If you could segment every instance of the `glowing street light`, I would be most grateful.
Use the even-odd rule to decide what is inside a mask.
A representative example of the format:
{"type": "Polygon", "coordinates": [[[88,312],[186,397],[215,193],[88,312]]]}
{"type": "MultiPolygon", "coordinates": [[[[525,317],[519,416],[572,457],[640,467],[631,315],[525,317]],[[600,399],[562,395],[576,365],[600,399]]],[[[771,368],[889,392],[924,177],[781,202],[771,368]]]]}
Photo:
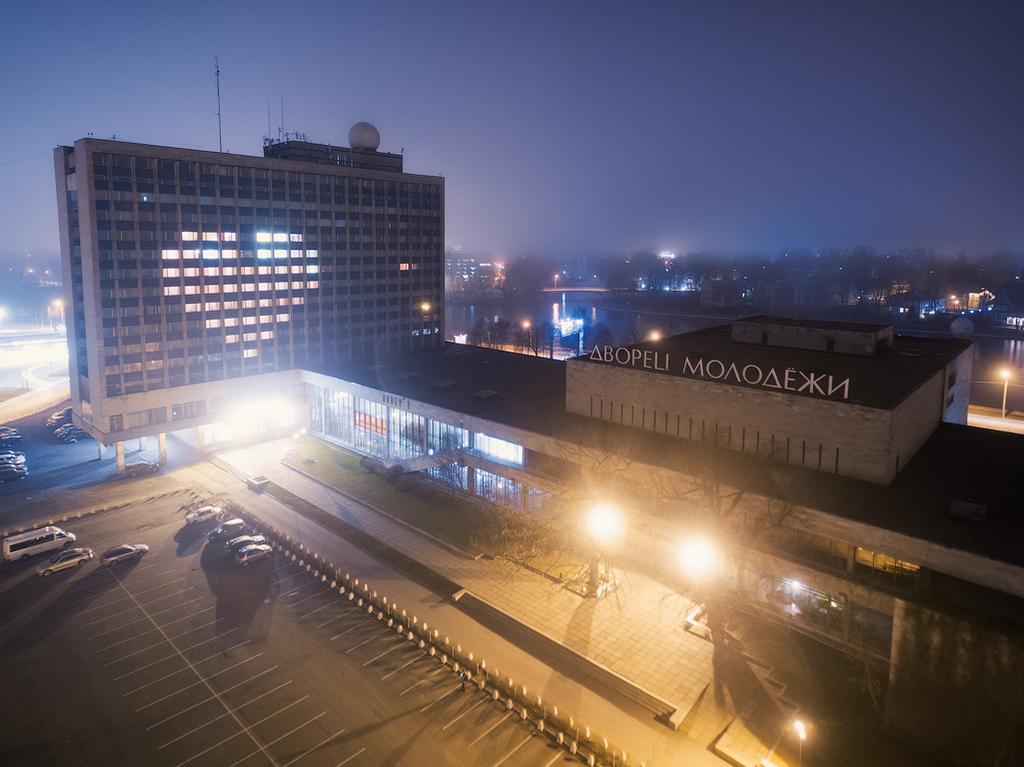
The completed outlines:
{"type": "Polygon", "coordinates": [[[807,729],[805,723],[800,720],[794,720],[792,727],[798,738],[798,765],[802,765],[802,750],[804,741],[807,739],[807,729]]]}
{"type": "Polygon", "coordinates": [[[597,505],[586,516],[585,521],[587,532],[597,545],[597,550],[591,561],[588,582],[588,594],[599,598],[609,584],[604,576],[602,564],[604,547],[620,538],[623,532],[623,523],[620,515],[614,508],[608,505],[597,505]]]}
{"type": "Polygon", "coordinates": [[[651,330],[647,337],[647,340],[653,342],[657,342],[661,340],[663,336],[661,332],[657,330],[651,330]]]}
{"type": "Polygon", "coordinates": [[[64,311],[64,300],[57,298],[59,299],[54,299],[51,303],[51,307],[54,313],[59,313],[61,326],[65,324],[64,311]]]}
{"type": "Polygon", "coordinates": [[[528,330],[531,328],[531,324],[530,320],[524,320],[521,322],[521,326],[523,330],[528,330]]]}
{"type": "Polygon", "coordinates": [[[705,581],[713,577],[717,572],[720,565],[720,556],[717,548],[711,540],[702,536],[697,536],[684,540],[680,545],[678,551],[679,564],[688,577],[695,581],[705,581]]]}
{"type": "Polygon", "coordinates": [[[430,313],[432,306],[430,302],[425,301],[421,303],[420,308],[423,313],[430,313]]]}
{"type": "Polygon", "coordinates": [[[1011,378],[1011,373],[1009,369],[1003,368],[999,374],[1003,381],[1002,412],[1002,418],[1005,419],[1007,412],[1007,396],[1009,379],[1011,378]]]}

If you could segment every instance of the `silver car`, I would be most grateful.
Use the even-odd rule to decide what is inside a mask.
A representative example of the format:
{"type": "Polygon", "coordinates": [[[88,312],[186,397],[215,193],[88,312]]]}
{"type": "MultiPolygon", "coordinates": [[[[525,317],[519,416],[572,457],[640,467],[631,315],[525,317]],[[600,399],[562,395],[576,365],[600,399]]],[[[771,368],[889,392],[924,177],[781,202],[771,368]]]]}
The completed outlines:
{"type": "Polygon", "coordinates": [[[272,554],[272,546],[265,544],[252,544],[244,547],[235,554],[234,560],[235,564],[247,567],[250,563],[258,561],[268,557],[272,554]]]}
{"type": "Polygon", "coordinates": [[[222,507],[215,505],[205,505],[186,514],[185,519],[187,525],[195,525],[203,523],[210,520],[217,520],[222,516],[223,512],[222,507]]]}
{"type": "Polygon", "coordinates": [[[99,559],[102,566],[110,566],[121,562],[141,559],[149,550],[149,546],[145,544],[122,544],[122,545],[111,548],[104,552],[99,559]]]}
{"type": "Polygon", "coordinates": [[[65,569],[80,567],[84,565],[94,557],[94,551],[88,548],[71,548],[55,555],[48,560],[47,563],[37,568],[36,574],[46,576],[65,569]]]}

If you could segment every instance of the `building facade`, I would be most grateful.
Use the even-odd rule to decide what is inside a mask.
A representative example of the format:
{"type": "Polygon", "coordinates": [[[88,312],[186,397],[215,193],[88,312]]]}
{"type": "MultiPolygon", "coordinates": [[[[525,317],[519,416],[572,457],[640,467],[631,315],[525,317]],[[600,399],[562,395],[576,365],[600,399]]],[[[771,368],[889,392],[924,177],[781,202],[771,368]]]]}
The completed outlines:
{"type": "Polygon", "coordinates": [[[67,312],[73,407],[78,421],[103,444],[216,422],[245,395],[265,402],[294,395],[297,370],[339,360],[368,360],[389,354],[441,345],[444,308],[444,186],[442,178],[405,173],[401,156],[376,151],[376,145],[344,148],[290,141],[267,145],[264,158],[86,138],[55,150],[54,161],[67,312]]]}

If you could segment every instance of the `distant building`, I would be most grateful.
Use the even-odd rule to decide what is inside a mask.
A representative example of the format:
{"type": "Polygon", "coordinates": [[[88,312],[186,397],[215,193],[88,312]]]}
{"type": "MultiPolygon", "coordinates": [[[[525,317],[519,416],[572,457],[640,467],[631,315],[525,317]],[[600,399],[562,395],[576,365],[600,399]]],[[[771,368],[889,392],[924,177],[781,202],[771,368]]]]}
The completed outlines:
{"type": "Polygon", "coordinates": [[[942,314],[945,310],[947,299],[943,296],[938,296],[921,290],[900,293],[887,298],[886,305],[889,313],[897,317],[907,319],[920,319],[937,314],[942,314]]]}

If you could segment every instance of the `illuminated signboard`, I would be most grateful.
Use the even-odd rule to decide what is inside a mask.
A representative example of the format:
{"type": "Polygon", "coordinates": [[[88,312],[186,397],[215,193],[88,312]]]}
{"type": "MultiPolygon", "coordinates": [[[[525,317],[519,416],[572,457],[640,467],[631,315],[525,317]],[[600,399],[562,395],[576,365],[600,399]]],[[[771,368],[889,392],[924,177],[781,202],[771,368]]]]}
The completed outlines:
{"type": "Polygon", "coordinates": [[[787,391],[812,396],[845,400],[849,399],[850,379],[791,367],[779,368],[751,363],[725,361],[714,357],[679,355],[674,356],[667,352],[631,347],[600,346],[593,349],[589,356],[591,360],[623,367],[666,373],[692,379],[717,381],[751,387],[787,391]]]}

